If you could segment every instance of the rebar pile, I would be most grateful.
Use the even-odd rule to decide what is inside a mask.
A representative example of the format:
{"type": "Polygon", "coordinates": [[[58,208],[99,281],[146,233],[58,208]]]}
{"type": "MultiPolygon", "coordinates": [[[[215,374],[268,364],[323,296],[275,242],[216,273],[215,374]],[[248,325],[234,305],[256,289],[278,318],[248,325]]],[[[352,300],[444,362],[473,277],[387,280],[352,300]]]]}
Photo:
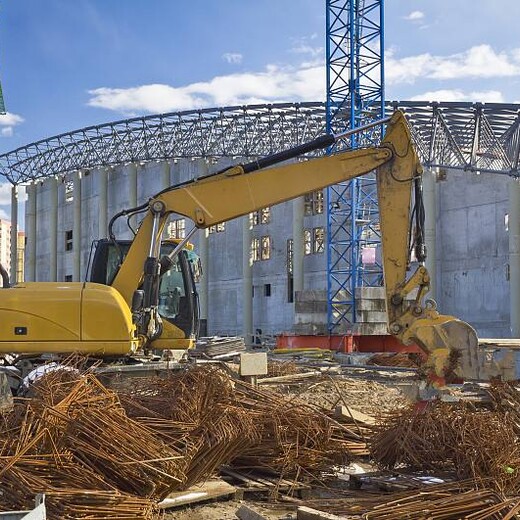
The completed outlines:
{"type": "MultiPolygon", "coordinates": [[[[0,430],[0,480],[2,484],[0,509],[21,509],[33,500],[35,493],[44,492],[48,495],[47,507],[52,518],[69,519],[101,519],[107,517],[106,511],[110,511],[110,518],[131,518],[151,520],[157,518],[156,499],[168,492],[173,482],[183,481],[183,456],[156,438],[142,426],[126,417],[114,393],[106,389],[90,374],[56,387],[56,396],[51,391],[42,398],[38,395],[17,405],[12,412],[3,415],[0,430]],[[63,387],[70,387],[70,392],[63,392],[63,387]],[[61,400],[57,398],[58,393],[64,395],[61,400]]],[[[44,386],[48,392],[53,386],[44,386]]]]}
{"type": "Polygon", "coordinates": [[[46,509],[53,514],[47,517],[63,520],[74,520],[78,519],[93,520],[148,520],[161,518],[156,504],[154,500],[121,493],[116,491],[86,490],[69,490],[51,491],[46,494],[46,509]]]}
{"type": "Polygon", "coordinates": [[[334,464],[346,461],[349,457],[349,447],[360,443],[359,434],[336,422],[325,414],[274,392],[256,390],[246,383],[236,380],[223,370],[208,366],[189,368],[164,379],[156,377],[130,380],[116,389],[107,389],[92,373],[67,370],[56,370],[45,375],[33,386],[31,398],[18,400],[13,410],[0,416],[0,509],[20,509],[33,501],[35,493],[46,492],[50,516],[62,519],[157,519],[156,502],[175,490],[184,489],[211,476],[221,465],[230,464],[240,468],[256,468],[277,473],[283,478],[317,479],[334,464]]]}
{"type": "Polygon", "coordinates": [[[378,496],[369,498],[316,500],[307,502],[313,507],[353,518],[357,518],[365,520],[400,520],[404,519],[425,520],[448,520],[457,519],[486,520],[499,520],[516,518],[520,511],[520,497],[506,499],[495,491],[488,489],[478,489],[472,481],[460,482],[427,486],[420,489],[398,493],[394,493],[390,496],[378,496]]]}
{"type": "Polygon", "coordinates": [[[268,362],[268,371],[267,376],[259,376],[262,377],[275,377],[289,375],[298,374],[303,371],[302,367],[297,365],[294,361],[287,361],[271,360],[271,358],[268,362]]]}
{"type": "Polygon", "coordinates": [[[224,371],[210,367],[200,368],[196,367],[173,375],[166,379],[157,377],[137,379],[119,387],[119,394],[128,415],[156,432],[166,443],[177,442],[181,439],[190,446],[190,454],[184,482],[184,487],[206,480],[223,464],[227,464],[238,454],[246,450],[259,441],[259,436],[251,415],[247,413],[237,400],[231,379],[224,371]]]}
{"type": "Polygon", "coordinates": [[[423,364],[423,359],[420,354],[414,353],[394,353],[390,354],[384,353],[381,353],[372,355],[367,362],[368,365],[386,366],[417,368],[423,364]]]}
{"type": "Polygon", "coordinates": [[[477,482],[487,482],[490,478],[495,489],[506,494],[520,493],[520,445],[512,423],[505,415],[496,411],[478,410],[466,403],[448,404],[440,402],[433,402],[425,410],[417,411],[413,406],[389,415],[383,422],[371,442],[372,455],[379,465],[385,468],[392,468],[401,463],[415,469],[428,470],[453,469],[460,479],[472,478],[477,482]]]}
{"type": "Polygon", "coordinates": [[[232,461],[236,468],[255,468],[271,471],[286,477],[297,478],[310,481],[320,477],[321,473],[329,469],[334,465],[347,463],[351,458],[350,447],[362,440],[359,435],[349,428],[338,423],[326,415],[298,401],[285,398],[273,392],[255,389],[241,382],[237,382],[236,392],[240,403],[252,416],[260,435],[260,441],[232,461]]]}
{"type": "Polygon", "coordinates": [[[494,410],[504,415],[511,423],[517,436],[520,438],[520,391],[517,386],[519,382],[505,382],[496,380],[492,382],[491,386],[487,391],[493,405],[494,410]]]}
{"type": "Polygon", "coordinates": [[[196,453],[187,471],[189,482],[196,482],[206,478],[220,465],[230,464],[238,468],[254,468],[276,473],[284,477],[312,480],[335,464],[349,461],[351,448],[356,450],[364,440],[354,429],[341,425],[323,413],[300,402],[270,391],[254,389],[250,385],[232,379],[224,371],[210,367],[196,367],[167,379],[147,378],[140,381],[132,381],[132,387],[119,390],[125,409],[130,416],[157,430],[165,439],[184,434],[193,441],[198,439],[196,453]]]}

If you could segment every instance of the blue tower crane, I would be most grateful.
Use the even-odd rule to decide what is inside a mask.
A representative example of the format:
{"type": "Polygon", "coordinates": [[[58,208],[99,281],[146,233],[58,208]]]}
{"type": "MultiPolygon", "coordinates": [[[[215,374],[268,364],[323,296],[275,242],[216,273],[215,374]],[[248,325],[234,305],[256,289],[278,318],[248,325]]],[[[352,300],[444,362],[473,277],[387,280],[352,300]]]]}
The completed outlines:
{"type": "MultiPolygon", "coordinates": [[[[334,133],[356,128],[384,116],[384,0],[326,0],[327,118],[327,132],[334,133]]],[[[328,326],[330,334],[343,334],[351,331],[356,319],[356,287],[381,285],[383,276],[378,245],[380,241],[376,186],[374,175],[368,176],[330,187],[327,191],[327,272],[328,326]]],[[[378,144],[381,137],[381,127],[376,127],[354,136],[341,146],[353,148],[378,144]]]]}

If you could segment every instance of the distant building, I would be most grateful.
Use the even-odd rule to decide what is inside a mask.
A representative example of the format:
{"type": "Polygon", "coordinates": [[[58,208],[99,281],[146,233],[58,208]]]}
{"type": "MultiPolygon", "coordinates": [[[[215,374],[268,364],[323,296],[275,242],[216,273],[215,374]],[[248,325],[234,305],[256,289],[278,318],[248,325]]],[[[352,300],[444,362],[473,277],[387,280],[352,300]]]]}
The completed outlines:
{"type": "Polygon", "coordinates": [[[11,259],[10,255],[11,247],[11,222],[8,220],[0,219],[0,262],[5,269],[10,273],[11,259]]]}
{"type": "Polygon", "coordinates": [[[25,245],[26,239],[24,231],[18,231],[17,252],[16,278],[17,283],[24,282],[25,255],[25,245]]]}
{"type": "MultiPolygon", "coordinates": [[[[4,219],[0,219],[0,263],[10,275],[11,272],[11,221],[4,219]]],[[[16,279],[11,281],[13,283],[24,282],[25,255],[25,248],[26,236],[24,231],[19,231],[18,234],[16,259],[16,279]]]]}

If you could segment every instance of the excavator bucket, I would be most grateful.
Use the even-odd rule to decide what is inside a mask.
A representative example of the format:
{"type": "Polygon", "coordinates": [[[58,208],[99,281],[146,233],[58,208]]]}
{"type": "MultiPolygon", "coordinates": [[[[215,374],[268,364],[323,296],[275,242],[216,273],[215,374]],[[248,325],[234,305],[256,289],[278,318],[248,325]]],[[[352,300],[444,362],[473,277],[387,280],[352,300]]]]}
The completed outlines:
{"type": "Polygon", "coordinates": [[[428,353],[427,369],[434,386],[443,386],[452,379],[458,377],[464,379],[479,379],[482,362],[482,356],[479,351],[478,338],[474,329],[467,323],[451,316],[439,315],[433,319],[420,319],[413,324],[410,336],[428,353]]]}

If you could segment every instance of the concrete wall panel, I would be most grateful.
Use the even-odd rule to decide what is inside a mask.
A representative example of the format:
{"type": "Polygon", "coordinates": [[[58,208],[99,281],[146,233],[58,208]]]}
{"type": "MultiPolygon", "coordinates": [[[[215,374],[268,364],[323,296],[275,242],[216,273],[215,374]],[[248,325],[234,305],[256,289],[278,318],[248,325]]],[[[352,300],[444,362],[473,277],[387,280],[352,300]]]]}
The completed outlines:
{"type": "Polygon", "coordinates": [[[453,171],[448,173],[447,179],[439,183],[439,216],[437,232],[437,262],[440,279],[438,295],[438,302],[441,312],[459,317],[474,326],[481,337],[509,337],[509,283],[507,274],[508,254],[508,236],[504,221],[504,217],[507,212],[507,178],[489,174],[477,175],[453,171]]]}

